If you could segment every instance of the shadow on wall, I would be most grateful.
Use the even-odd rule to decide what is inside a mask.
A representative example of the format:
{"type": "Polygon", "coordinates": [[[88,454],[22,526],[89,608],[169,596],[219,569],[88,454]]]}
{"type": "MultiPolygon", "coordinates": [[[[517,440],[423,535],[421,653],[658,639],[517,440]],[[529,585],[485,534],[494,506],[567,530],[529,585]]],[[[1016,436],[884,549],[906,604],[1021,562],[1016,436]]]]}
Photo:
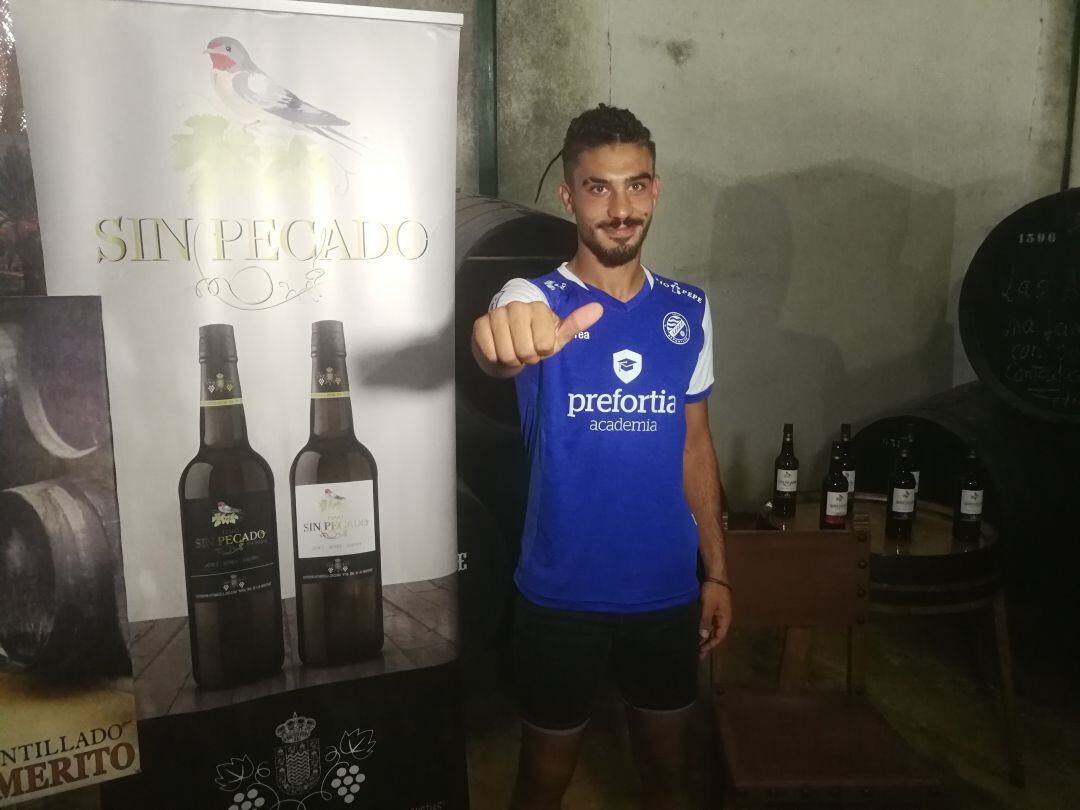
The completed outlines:
{"type": "Polygon", "coordinates": [[[772,461],[779,448],[782,422],[796,423],[796,452],[802,462],[800,488],[817,489],[827,461],[829,443],[844,420],[859,424],[951,386],[953,334],[945,319],[954,229],[954,200],[952,191],[871,163],[841,162],[742,183],[715,191],[709,264],[703,280],[714,310],[717,386],[712,418],[727,492],[734,509],[754,510],[772,493],[772,461]]]}

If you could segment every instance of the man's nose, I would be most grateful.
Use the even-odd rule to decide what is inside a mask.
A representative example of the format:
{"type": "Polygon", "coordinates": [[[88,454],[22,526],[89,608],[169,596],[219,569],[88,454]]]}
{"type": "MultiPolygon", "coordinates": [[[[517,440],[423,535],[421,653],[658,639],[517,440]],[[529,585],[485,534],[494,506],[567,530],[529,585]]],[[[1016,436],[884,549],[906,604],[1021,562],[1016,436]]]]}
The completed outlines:
{"type": "Polygon", "coordinates": [[[632,209],[630,205],[630,201],[629,196],[625,190],[619,189],[613,191],[609,198],[608,214],[611,219],[617,219],[622,220],[628,218],[632,209]]]}

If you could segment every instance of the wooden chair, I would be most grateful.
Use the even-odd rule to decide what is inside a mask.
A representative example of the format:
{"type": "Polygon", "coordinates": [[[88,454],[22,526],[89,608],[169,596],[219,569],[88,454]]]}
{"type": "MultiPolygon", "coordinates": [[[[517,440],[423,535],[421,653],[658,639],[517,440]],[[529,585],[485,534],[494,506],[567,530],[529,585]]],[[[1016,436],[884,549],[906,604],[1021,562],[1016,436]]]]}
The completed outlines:
{"type": "Polygon", "coordinates": [[[868,611],[869,528],[866,520],[857,518],[854,531],[731,531],[726,534],[728,571],[733,591],[733,610],[735,627],[788,627],[778,690],[765,693],[726,690],[721,682],[723,648],[715,652],[711,661],[715,724],[727,798],[734,798],[735,805],[789,803],[920,808],[933,804],[939,782],[934,772],[921,761],[864,696],[864,675],[859,646],[868,611]],[[847,691],[806,693],[804,686],[811,642],[816,626],[847,630],[847,691]]]}

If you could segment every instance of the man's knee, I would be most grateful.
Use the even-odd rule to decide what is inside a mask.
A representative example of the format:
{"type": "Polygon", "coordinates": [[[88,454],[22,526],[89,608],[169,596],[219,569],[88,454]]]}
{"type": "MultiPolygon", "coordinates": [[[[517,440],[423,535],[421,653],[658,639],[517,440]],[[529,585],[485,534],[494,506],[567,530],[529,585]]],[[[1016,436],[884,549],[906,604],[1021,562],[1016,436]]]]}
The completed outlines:
{"type": "Polygon", "coordinates": [[[581,739],[581,730],[566,734],[546,733],[528,726],[523,726],[521,750],[512,806],[515,810],[529,810],[536,808],[559,807],[575,770],[581,739]]]}

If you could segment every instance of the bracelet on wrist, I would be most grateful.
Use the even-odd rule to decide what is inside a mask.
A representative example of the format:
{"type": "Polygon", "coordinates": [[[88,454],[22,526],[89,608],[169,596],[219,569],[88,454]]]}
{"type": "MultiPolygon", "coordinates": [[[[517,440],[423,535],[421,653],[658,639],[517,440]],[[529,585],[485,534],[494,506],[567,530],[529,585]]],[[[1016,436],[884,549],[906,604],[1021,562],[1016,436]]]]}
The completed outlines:
{"type": "Polygon", "coordinates": [[[731,591],[732,590],[731,585],[727,582],[723,580],[716,578],[706,576],[703,581],[707,583],[711,583],[719,585],[731,591]]]}

